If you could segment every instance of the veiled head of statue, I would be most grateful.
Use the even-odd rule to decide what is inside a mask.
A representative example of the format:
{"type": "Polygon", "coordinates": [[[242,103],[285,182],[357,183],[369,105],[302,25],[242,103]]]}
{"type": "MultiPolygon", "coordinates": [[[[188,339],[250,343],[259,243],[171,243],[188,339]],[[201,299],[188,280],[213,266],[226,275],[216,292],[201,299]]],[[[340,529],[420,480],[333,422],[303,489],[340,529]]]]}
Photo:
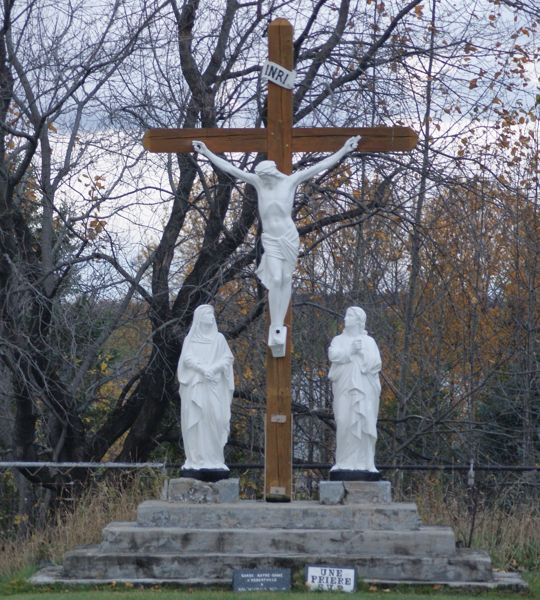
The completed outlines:
{"type": "Polygon", "coordinates": [[[190,337],[191,341],[196,341],[200,342],[209,341],[217,332],[217,326],[214,313],[214,309],[211,305],[205,304],[205,305],[198,306],[194,312],[192,325],[190,331],[190,337]]]}
{"type": "Polygon", "coordinates": [[[352,326],[359,325],[361,329],[364,329],[366,321],[366,313],[362,308],[353,306],[348,308],[345,315],[345,326],[352,326]]]}

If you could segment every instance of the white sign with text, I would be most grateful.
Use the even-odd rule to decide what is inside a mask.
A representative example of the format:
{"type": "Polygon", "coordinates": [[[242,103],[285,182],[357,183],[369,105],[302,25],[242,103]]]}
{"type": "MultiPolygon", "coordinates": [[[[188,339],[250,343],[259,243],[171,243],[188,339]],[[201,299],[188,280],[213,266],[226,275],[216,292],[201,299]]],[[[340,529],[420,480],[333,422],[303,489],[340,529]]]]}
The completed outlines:
{"type": "Polygon", "coordinates": [[[290,71],[278,64],[267,60],[262,67],[262,77],[278,85],[287,89],[291,89],[293,88],[296,76],[296,71],[290,71]]]}
{"type": "Polygon", "coordinates": [[[306,566],[306,585],[311,590],[342,591],[347,592],[351,592],[355,591],[356,585],[356,572],[354,568],[348,568],[321,566],[306,566]]]}

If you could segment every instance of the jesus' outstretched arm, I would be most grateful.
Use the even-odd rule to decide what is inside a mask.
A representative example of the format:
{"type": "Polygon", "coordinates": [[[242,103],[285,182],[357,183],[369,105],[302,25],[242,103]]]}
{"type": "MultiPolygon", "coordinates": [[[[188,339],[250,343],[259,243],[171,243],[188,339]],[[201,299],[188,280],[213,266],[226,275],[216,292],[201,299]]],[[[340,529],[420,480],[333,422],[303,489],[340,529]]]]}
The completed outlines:
{"type": "Polygon", "coordinates": [[[195,151],[205,156],[217,167],[230,175],[253,185],[257,178],[255,175],[243,171],[222,158],[218,156],[208,149],[208,148],[202,141],[193,141],[192,145],[195,151]]]}
{"type": "Polygon", "coordinates": [[[336,152],[330,156],[320,161],[308,168],[296,172],[290,176],[296,186],[308,180],[317,174],[336,165],[341,159],[351,152],[357,149],[358,144],[360,140],[360,136],[355,136],[348,139],[346,143],[336,152]]]}

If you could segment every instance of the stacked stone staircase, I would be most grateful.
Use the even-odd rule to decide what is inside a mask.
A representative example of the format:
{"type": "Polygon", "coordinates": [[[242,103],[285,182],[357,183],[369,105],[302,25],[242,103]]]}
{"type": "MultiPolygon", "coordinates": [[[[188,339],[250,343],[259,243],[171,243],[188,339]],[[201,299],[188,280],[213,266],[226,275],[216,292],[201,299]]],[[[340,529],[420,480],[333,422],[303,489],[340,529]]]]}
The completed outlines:
{"type": "Polygon", "coordinates": [[[143,502],[138,508],[137,522],[112,522],[104,529],[102,542],[98,545],[78,548],[65,554],[63,566],[45,569],[34,576],[33,583],[87,583],[130,582],[134,584],[172,583],[190,585],[230,585],[234,569],[292,568],[294,572],[303,572],[305,565],[322,565],[355,568],[360,579],[367,582],[391,584],[395,583],[442,584],[484,588],[499,587],[523,588],[525,584],[517,574],[494,573],[488,553],[457,547],[452,530],[447,527],[422,526],[414,503],[392,503],[389,482],[321,482],[321,501],[270,503],[238,500],[238,480],[206,484],[193,480],[181,479],[168,482],[163,499],[143,502]]]}

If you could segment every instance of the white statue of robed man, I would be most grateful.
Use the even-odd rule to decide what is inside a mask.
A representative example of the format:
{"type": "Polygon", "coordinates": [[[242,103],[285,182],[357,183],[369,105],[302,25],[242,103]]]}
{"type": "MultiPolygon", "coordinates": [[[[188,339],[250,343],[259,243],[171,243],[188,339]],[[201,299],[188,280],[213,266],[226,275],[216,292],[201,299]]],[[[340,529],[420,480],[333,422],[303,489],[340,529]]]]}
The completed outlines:
{"type": "Polygon", "coordinates": [[[336,459],[331,471],[331,478],[333,471],[367,471],[378,474],[375,464],[375,447],[377,436],[377,421],[381,388],[379,377],[381,366],[381,358],[376,342],[365,330],[366,314],[360,307],[349,307],[346,312],[344,321],[345,325],[343,333],[333,338],[327,354],[331,363],[329,378],[332,382],[333,406],[336,425],[336,459]]]}
{"type": "Polygon", "coordinates": [[[191,327],[184,341],[178,365],[177,373],[181,400],[181,428],[186,459],[181,471],[220,470],[229,471],[224,462],[224,447],[227,441],[230,427],[231,405],[234,388],[233,367],[233,356],[223,335],[218,332],[213,306],[201,305],[195,310],[191,327]]]}
{"type": "Polygon", "coordinates": [[[292,274],[295,268],[299,249],[299,236],[292,218],[293,203],[297,187],[323,170],[333,167],[347,154],[355,150],[360,140],[359,135],[349,139],[340,150],[312,166],[289,175],[283,174],[278,170],[274,161],[263,160],[255,168],[255,173],[245,172],[210,151],[203,142],[193,141],[193,148],[199,153],[205,156],[217,167],[229,174],[254,186],[257,193],[259,213],[262,225],[262,243],[264,251],[261,261],[257,269],[257,275],[268,291],[268,301],[271,321],[268,340],[273,356],[280,357],[285,355],[286,329],[284,322],[291,296],[292,284],[292,274]]]}

